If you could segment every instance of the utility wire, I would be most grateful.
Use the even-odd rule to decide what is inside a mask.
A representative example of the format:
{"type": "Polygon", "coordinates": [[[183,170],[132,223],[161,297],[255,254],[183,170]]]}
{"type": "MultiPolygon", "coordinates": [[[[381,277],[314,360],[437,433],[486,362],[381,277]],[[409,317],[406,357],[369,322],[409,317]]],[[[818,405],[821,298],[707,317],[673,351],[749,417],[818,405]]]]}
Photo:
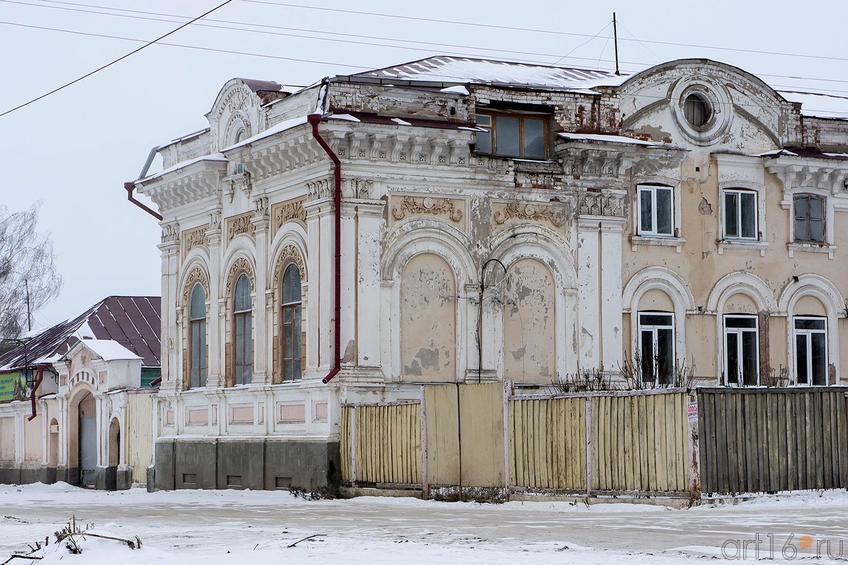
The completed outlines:
{"type": "Polygon", "coordinates": [[[226,0],[213,8],[164,34],[125,54],[81,76],[10,109],[0,113],[0,118],[36,102],[62,90],[91,76],[129,57],[190,25],[196,21],[228,4],[234,0],[226,0]]]}
{"type": "MultiPolygon", "coordinates": [[[[555,54],[532,51],[520,51],[476,46],[420,41],[403,38],[382,37],[305,28],[297,28],[248,22],[209,18],[205,18],[205,22],[212,22],[281,30],[325,34],[337,36],[386,41],[395,41],[404,43],[495,52],[546,57],[560,57],[555,63],[546,63],[529,60],[523,60],[527,62],[555,65],[563,58],[588,61],[601,61],[607,63],[614,62],[610,60],[575,56],[570,55],[577,49],[572,50],[564,56],[555,54]]],[[[172,18],[190,19],[190,16],[113,7],[93,4],[55,0],[39,0],[52,4],[109,10],[113,12],[105,12],[36,4],[19,0],[0,0],[0,2],[76,12],[113,16],[141,20],[181,23],[172,20],[126,15],[127,14],[139,14],[172,18]],[[126,14],[114,13],[115,11],[127,13],[126,14]]],[[[753,72],[756,76],[810,81],[848,84],[848,80],[753,72]]],[[[200,26],[254,33],[267,33],[259,30],[210,25],[200,21],[195,27],[200,26]]],[[[288,34],[270,34],[324,41],[351,43],[359,43],[330,38],[288,34]]],[[[392,45],[369,43],[361,44],[417,51],[423,50],[402,45],[392,45]]],[[[622,63],[647,68],[656,64],[636,61],[621,61],[622,63]]],[[[844,90],[828,90],[816,87],[816,91],[848,93],[844,90]]],[[[599,33],[577,46],[577,48],[586,44],[603,32],[603,28],[599,33]]],[[[340,66],[365,69],[369,67],[341,64],[340,66]]],[[[480,55],[457,53],[458,56],[480,57],[480,55]]],[[[196,49],[199,47],[170,44],[173,46],[196,49]]],[[[296,62],[313,62],[308,60],[289,58],[296,62]]],[[[106,36],[115,39],[139,40],[114,36],[106,36]]],[[[638,42],[647,49],[643,41],[635,38],[631,40],[638,42]]],[[[796,86],[788,86],[780,85],[779,88],[799,88],[796,86]]],[[[248,53],[249,56],[263,56],[262,54],[248,53]]],[[[628,73],[637,72],[631,69],[624,71],[628,73]]],[[[82,33],[68,30],[67,33],[82,33]]],[[[246,54],[242,52],[232,52],[236,54],[246,54]]],[[[651,55],[661,58],[655,53],[651,55]]],[[[46,28],[58,31],[56,28],[46,28]]],[[[281,58],[275,56],[269,58],[281,58]]]]}
{"type": "MultiPolygon", "coordinates": [[[[351,14],[436,23],[495,29],[580,37],[592,37],[588,34],[538,28],[532,28],[473,22],[420,17],[386,13],[313,6],[293,3],[268,0],[240,0],[248,3],[297,8],[351,14]]],[[[786,52],[726,47],[633,38],[629,39],[621,38],[620,41],[627,41],[640,42],[659,45],[685,47],[768,55],[796,57],[813,59],[839,61],[848,61],[846,57],[825,56],[786,52]]]]}
{"type": "MultiPolygon", "coordinates": [[[[208,52],[240,55],[313,64],[317,64],[351,68],[359,70],[374,70],[373,67],[321,60],[307,59],[274,55],[270,54],[238,51],[184,44],[171,43],[159,41],[156,45],[176,47],[208,52]]],[[[120,40],[148,43],[149,40],[112,35],[102,34],[42,26],[36,26],[14,22],[0,21],[0,25],[10,25],[27,28],[66,33],[77,35],[120,40]]],[[[465,76],[458,76],[440,73],[439,78],[454,79],[458,82],[468,82],[469,78],[465,76]]],[[[647,95],[631,94],[630,96],[655,100],[661,100],[665,97],[647,95]]],[[[830,95],[812,92],[800,92],[804,94],[817,94],[828,97],[844,99],[848,105],[848,97],[830,95]]],[[[841,116],[843,112],[811,108],[807,109],[828,114],[833,114],[841,116]]],[[[735,104],[741,107],[758,108],[769,108],[759,104],[735,104]]],[[[402,77],[394,77],[398,80],[406,80],[402,77]]],[[[730,102],[726,105],[733,106],[735,103],[730,102]]],[[[785,90],[792,91],[791,87],[785,90]]]]}

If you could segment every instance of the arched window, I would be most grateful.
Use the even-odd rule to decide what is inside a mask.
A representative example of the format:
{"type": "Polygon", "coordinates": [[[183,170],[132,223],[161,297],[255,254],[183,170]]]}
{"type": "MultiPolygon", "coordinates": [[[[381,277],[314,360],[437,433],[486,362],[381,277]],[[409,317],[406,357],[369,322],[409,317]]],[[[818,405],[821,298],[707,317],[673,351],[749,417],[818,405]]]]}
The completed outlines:
{"type": "Polygon", "coordinates": [[[287,267],[283,278],[282,291],[282,335],[283,381],[289,381],[299,380],[302,376],[301,313],[301,278],[300,273],[296,265],[292,264],[287,267]]]}
{"type": "Polygon", "coordinates": [[[206,351],[206,298],[203,286],[199,283],[194,286],[191,294],[189,314],[190,324],[190,387],[202,387],[206,385],[207,362],[206,351]]]}
{"type": "Polygon", "coordinates": [[[235,288],[233,313],[234,327],[234,351],[235,367],[234,384],[247,384],[251,381],[253,355],[252,348],[252,316],[251,293],[251,284],[246,274],[241,274],[238,279],[235,288]]]}

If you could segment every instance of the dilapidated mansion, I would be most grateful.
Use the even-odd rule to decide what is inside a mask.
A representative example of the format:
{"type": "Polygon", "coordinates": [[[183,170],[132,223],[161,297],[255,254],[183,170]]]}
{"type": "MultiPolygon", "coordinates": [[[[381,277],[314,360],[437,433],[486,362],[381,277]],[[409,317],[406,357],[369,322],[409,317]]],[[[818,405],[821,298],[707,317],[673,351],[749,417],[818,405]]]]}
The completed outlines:
{"type": "Polygon", "coordinates": [[[793,92],[779,92],[743,69],[704,59],[676,60],[624,78],[602,71],[442,56],[347,76],[334,76],[307,88],[289,89],[277,83],[234,78],[224,85],[207,114],[209,127],[155,148],[129,191],[152,199],[162,217],[162,381],[155,408],[155,481],[158,488],[243,486],[252,488],[321,487],[337,472],[339,405],[346,400],[400,400],[419,396],[421,383],[512,381],[517,386],[545,386],[590,374],[622,382],[636,375],[640,386],[673,384],[685,373],[695,384],[737,386],[845,384],[848,359],[848,183],[848,100],[793,92]]]}

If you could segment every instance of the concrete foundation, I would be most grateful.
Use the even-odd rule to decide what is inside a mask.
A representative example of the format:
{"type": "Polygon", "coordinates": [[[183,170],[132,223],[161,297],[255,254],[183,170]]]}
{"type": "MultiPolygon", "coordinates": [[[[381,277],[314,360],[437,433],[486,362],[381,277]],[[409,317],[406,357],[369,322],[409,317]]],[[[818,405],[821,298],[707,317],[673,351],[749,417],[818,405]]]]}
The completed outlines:
{"type": "Polygon", "coordinates": [[[149,483],[157,490],[168,490],[186,488],[209,489],[299,489],[308,491],[335,490],[340,482],[339,447],[337,442],[280,440],[263,438],[251,439],[223,439],[194,440],[159,439],[155,445],[155,464],[149,475],[149,483]]]}
{"type": "Polygon", "coordinates": [[[18,468],[6,467],[4,468],[0,467],[0,484],[26,484],[39,483],[51,484],[56,482],[58,473],[56,468],[40,467],[24,467],[18,468]]]}

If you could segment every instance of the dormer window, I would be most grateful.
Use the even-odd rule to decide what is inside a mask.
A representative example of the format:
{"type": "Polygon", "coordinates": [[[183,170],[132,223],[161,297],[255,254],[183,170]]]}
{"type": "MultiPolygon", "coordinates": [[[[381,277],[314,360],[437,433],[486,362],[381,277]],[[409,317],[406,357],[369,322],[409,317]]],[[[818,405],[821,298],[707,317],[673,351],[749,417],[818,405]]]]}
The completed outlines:
{"type": "Polygon", "coordinates": [[[547,116],[541,113],[513,112],[488,112],[477,114],[476,124],[487,132],[478,131],[475,149],[478,153],[504,157],[531,159],[543,159],[547,158],[548,132],[548,123],[547,116]]]}

